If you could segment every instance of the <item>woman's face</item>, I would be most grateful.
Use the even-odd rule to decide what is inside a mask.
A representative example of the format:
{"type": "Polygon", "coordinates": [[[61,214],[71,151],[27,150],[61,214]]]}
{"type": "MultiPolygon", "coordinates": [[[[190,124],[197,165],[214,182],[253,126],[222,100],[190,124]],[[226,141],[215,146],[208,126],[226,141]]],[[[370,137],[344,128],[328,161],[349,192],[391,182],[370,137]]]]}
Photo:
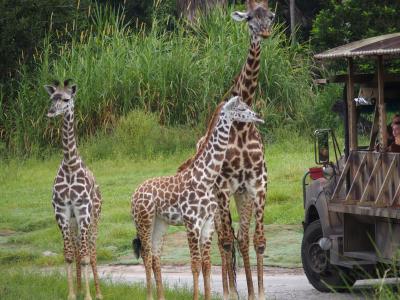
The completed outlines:
{"type": "Polygon", "coordinates": [[[392,126],[393,132],[393,136],[396,137],[400,137],[400,124],[395,124],[392,126]]]}

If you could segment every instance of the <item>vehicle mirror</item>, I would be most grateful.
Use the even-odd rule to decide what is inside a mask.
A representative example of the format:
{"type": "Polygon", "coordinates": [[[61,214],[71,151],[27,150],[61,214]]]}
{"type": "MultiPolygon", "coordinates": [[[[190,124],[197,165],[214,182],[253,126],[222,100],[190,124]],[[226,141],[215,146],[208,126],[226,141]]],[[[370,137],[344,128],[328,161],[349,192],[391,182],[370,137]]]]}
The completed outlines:
{"type": "Polygon", "coordinates": [[[316,163],[319,164],[325,164],[329,163],[329,132],[327,131],[318,131],[315,133],[316,141],[316,149],[315,149],[317,153],[315,153],[316,163]]]}

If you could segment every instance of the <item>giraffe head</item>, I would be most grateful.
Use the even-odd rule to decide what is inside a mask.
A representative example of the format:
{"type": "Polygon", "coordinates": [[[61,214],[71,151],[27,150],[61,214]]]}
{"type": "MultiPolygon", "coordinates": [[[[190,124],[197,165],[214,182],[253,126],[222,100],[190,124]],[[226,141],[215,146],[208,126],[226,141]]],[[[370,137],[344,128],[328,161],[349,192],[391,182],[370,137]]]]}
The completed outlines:
{"type": "Polygon", "coordinates": [[[78,87],[74,84],[70,86],[69,84],[71,80],[65,80],[62,86],[58,81],[54,81],[52,85],[45,85],[44,87],[50,96],[51,101],[51,105],[46,116],[50,117],[54,117],[67,112],[71,110],[74,106],[74,98],[78,87]]]}
{"type": "Polygon", "coordinates": [[[222,107],[222,111],[228,120],[231,121],[243,122],[247,123],[252,122],[265,123],[248,105],[243,102],[239,96],[236,96],[229,99],[222,107]]]}
{"type": "Polygon", "coordinates": [[[242,12],[236,11],[232,13],[232,18],[236,21],[247,21],[251,35],[255,37],[268,38],[271,34],[271,29],[274,21],[275,15],[269,8],[268,4],[268,0],[264,0],[260,3],[256,3],[255,0],[247,0],[247,12],[242,12]]]}

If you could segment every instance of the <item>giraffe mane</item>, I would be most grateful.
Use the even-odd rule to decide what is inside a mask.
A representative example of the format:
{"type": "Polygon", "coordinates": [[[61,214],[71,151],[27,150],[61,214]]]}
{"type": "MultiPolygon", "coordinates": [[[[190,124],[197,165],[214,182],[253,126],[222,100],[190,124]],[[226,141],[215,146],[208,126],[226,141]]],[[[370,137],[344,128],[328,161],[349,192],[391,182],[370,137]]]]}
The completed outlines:
{"type": "Polygon", "coordinates": [[[183,171],[187,169],[192,166],[195,160],[199,158],[202,153],[204,152],[207,145],[209,141],[213,131],[216,125],[221,111],[223,106],[226,102],[222,100],[217,106],[208,124],[206,135],[204,139],[199,146],[195,155],[186,160],[178,169],[178,173],[183,171]]]}

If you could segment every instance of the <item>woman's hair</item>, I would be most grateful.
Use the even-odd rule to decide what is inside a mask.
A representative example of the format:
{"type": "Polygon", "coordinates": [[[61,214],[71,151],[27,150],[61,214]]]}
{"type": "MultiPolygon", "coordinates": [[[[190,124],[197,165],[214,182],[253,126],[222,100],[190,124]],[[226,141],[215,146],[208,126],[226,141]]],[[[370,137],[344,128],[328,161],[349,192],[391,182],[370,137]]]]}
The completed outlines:
{"type": "Polygon", "coordinates": [[[392,121],[392,125],[396,124],[400,124],[400,114],[398,113],[397,113],[393,116],[392,121]]]}

